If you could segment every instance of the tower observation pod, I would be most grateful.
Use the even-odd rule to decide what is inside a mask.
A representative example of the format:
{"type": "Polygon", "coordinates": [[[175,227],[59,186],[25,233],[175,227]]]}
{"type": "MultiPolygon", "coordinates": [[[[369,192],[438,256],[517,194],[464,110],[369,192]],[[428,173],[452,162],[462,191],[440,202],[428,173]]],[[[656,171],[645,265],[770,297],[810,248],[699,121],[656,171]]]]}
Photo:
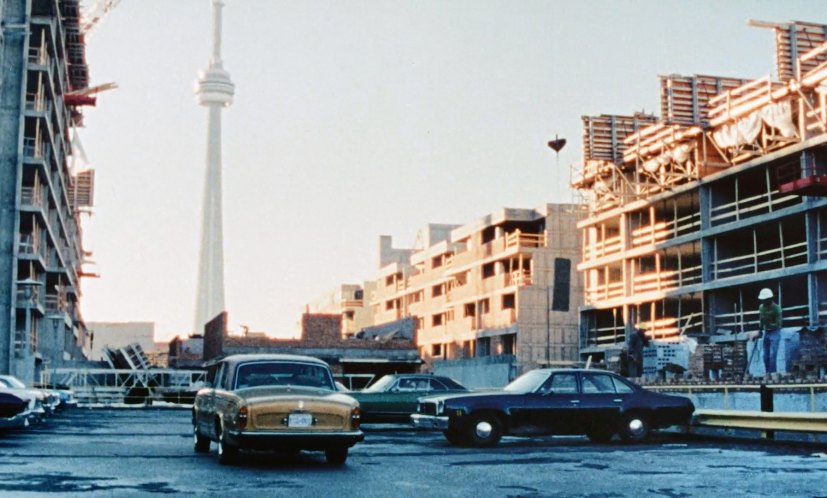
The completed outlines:
{"type": "Polygon", "coordinates": [[[206,157],[206,171],[203,194],[201,236],[195,318],[193,333],[202,333],[206,323],[224,310],[223,226],[222,207],[221,111],[232,104],[235,88],[228,72],[224,69],[221,54],[222,9],[224,5],[223,0],[212,0],[212,52],[208,68],[200,72],[195,88],[196,102],[208,108],[208,127],[206,157]]]}

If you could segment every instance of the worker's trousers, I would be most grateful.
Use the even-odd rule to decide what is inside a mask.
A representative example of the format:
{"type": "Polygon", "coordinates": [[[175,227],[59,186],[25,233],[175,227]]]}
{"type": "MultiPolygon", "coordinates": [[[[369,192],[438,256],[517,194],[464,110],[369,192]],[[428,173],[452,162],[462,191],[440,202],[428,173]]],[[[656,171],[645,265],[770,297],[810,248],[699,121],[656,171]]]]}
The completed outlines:
{"type": "Polygon", "coordinates": [[[780,329],[768,330],[764,331],[763,340],[763,359],[766,373],[768,374],[776,372],[777,358],[780,340],[780,329]]]}

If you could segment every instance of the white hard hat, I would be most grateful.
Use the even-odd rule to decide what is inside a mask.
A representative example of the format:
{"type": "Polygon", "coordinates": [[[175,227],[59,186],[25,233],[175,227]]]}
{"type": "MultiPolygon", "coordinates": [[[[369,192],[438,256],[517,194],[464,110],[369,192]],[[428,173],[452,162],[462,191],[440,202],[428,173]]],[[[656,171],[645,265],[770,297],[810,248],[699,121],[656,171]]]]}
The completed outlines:
{"type": "Polygon", "coordinates": [[[764,288],[760,291],[759,296],[758,295],[759,300],[772,299],[774,296],[772,291],[768,288],[764,288]]]}

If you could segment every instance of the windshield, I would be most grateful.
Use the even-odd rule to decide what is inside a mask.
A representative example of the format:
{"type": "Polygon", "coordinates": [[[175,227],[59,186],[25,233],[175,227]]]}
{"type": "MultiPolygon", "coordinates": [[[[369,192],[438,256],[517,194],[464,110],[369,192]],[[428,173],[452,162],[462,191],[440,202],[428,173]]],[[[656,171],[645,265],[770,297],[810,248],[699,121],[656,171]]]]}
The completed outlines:
{"type": "Polygon", "coordinates": [[[5,384],[7,387],[12,388],[25,389],[26,387],[21,381],[14,377],[6,376],[2,376],[0,379],[0,383],[5,384]]]}
{"type": "Polygon", "coordinates": [[[395,379],[393,376],[387,375],[381,378],[373,384],[363,390],[363,392],[383,392],[387,390],[394,381],[395,379]]]}
{"type": "Polygon", "coordinates": [[[263,362],[245,363],[238,366],[235,383],[235,389],[266,386],[302,386],[335,390],[333,379],[327,366],[316,364],[292,362],[274,362],[263,362]]]}
{"type": "Polygon", "coordinates": [[[515,393],[527,393],[536,391],[549,376],[549,371],[537,370],[533,370],[520,376],[503,388],[504,391],[515,393]]]}

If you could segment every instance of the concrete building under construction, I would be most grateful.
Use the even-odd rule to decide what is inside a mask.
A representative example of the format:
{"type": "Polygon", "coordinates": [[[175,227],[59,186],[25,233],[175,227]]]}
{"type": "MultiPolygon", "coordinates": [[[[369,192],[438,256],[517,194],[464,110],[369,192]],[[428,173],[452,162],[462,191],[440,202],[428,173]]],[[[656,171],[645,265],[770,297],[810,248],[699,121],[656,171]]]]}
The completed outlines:
{"type": "Polygon", "coordinates": [[[660,75],[660,115],[583,116],[584,159],[573,178],[573,185],[588,198],[589,216],[578,224],[582,235],[582,261],[578,266],[585,283],[585,303],[581,311],[581,356],[601,357],[607,350],[621,346],[633,328],[642,327],[652,339],[677,340],[683,335],[709,337],[718,334],[758,330],[758,293],[763,287],[771,288],[783,310],[784,326],[811,326],[827,322],[827,48],[827,26],[805,22],[771,23],[751,21],[752,26],[771,29],[776,39],[777,76],[750,81],[735,77],[660,75]]]}
{"type": "Polygon", "coordinates": [[[81,212],[92,204],[93,170],[79,171],[71,167],[73,154],[72,129],[83,124],[80,106],[95,103],[89,91],[89,79],[78,0],[0,0],[0,59],[3,69],[0,80],[0,266],[0,373],[11,373],[31,383],[40,369],[48,365],[54,367],[89,356],[89,335],[79,310],[80,280],[83,275],[84,253],[81,237],[81,212]]]}
{"type": "Polygon", "coordinates": [[[378,325],[409,317],[416,321],[416,345],[428,368],[448,374],[475,387],[503,384],[517,373],[543,365],[564,364],[578,360],[578,309],[582,301],[582,286],[575,267],[579,261],[580,251],[576,223],[581,211],[573,204],[547,204],[537,209],[503,209],[466,225],[429,225],[419,232],[416,248],[394,249],[390,237],[380,238],[380,269],[370,301],[374,323],[378,325]],[[484,369],[498,377],[484,380],[479,377],[484,369]]]}

